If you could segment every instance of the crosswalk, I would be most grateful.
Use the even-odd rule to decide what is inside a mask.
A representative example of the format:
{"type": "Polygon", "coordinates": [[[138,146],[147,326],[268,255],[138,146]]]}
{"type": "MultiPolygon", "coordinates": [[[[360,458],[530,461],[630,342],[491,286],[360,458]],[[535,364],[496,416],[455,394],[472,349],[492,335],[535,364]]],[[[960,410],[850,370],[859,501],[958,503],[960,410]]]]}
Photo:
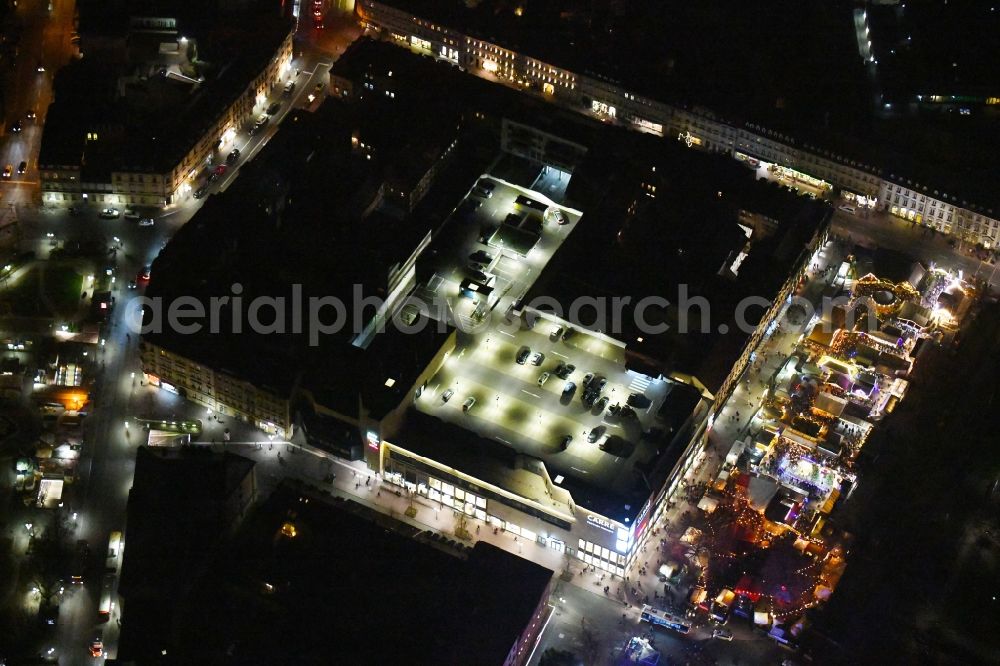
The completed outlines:
{"type": "Polygon", "coordinates": [[[635,393],[644,393],[653,380],[643,375],[628,373],[632,376],[632,380],[629,386],[629,391],[635,393]]]}

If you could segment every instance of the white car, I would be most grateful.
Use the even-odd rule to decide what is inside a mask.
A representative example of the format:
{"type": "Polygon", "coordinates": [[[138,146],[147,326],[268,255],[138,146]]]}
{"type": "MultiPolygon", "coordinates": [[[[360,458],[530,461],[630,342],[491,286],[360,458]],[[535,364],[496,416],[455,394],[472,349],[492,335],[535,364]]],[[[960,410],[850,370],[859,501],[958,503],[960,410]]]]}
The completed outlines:
{"type": "Polygon", "coordinates": [[[105,208],[101,210],[100,215],[101,218],[110,219],[118,219],[120,212],[117,208],[105,208]]]}
{"type": "Polygon", "coordinates": [[[469,397],[464,401],[463,406],[463,412],[469,412],[474,405],[476,401],[475,397],[469,397]]]}
{"type": "Polygon", "coordinates": [[[724,629],[720,628],[713,630],[712,637],[718,639],[728,641],[733,641],[733,634],[731,631],[724,629]]]}
{"type": "Polygon", "coordinates": [[[138,222],[138,226],[143,227],[147,227],[154,226],[155,222],[154,222],[153,218],[141,218],[138,222]]]}
{"type": "Polygon", "coordinates": [[[441,398],[442,402],[447,403],[454,394],[454,389],[449,388],[442,394],[441,398]]]}
{"type": "Polygon", "coordinates": [[[543,372],[540,376],[538,380],[538,385],[540,386],[544,385],[549,378],[551,373],[547,372],[543,372]]]}

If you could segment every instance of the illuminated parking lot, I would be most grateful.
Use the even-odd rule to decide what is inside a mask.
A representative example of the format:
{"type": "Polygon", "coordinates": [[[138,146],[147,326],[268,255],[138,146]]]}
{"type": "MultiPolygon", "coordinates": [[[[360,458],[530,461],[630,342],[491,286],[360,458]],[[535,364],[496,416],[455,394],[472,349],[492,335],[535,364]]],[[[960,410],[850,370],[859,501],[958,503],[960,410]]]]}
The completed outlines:
{"type": "Polygon", "coordinates": [[[611,487],[632,480],[632,462],[650,459],[655,453],[654,444],[645,442],[641,434],[656,425],[656,412],[668,393],[668,384],[625,370],[622,347],[580,331],[568,340],[553,339],[554,324],[540,321],[534,329],[509,333],[495,328],[474,337],[468,345],[457,348],[417,401],[420,410],[506,444],[529,455],[544,459],[548,468],[611,487]],[[607,398],[605,407],[587,407],[582,401],[584,378],[589,372],[607,381],[599,396],[607,398]],[[607,411],[612,404],[625,405],[631,395],[641,396],[643,407],[635,409],[635,418],[614,416],[607,411]],[[631,451],[623,456],[601,450],[611,436],[620,439],[631,451]],[[576,366],[566,379],[559,378],[554,372],[560,362],[576,366]],[[517,353],[526,346],[532,353],[522,365],[516,362],[517,353]],[[537,351],[545,355],[540,365],[534,365],[531,358],[537,351]],[[563,393],[568,381],[576,385],[572,393],[563,393]],[[542,373],[550,373],[544,384],[538,385],[542,373]],[[561,446],[567,436],[572,437],[564,451],[561,446]],[[466,409],[470,397],[475,402],[466,409]]]}
{"type": "Polygon", "coordinates": [[[443,232],[448,240],[441,245],[445,250],[438,259],[432,276],[418,291],[419,296],[429,302],[447,302],[460,318],[473,316],[476,309],[503,312],[514,302],[525,295],[553,254],[572,231],[582,214],[578,211],[557,205],[544,195],[486,175],[480,182],[492,182],[490,196],[485,196],[473,187],[460,204],[443,232]],[[503,223],[515,218],[540,220],[540,229],[536,239],[526,230],[512,230],[512,225],[503,223]],[[486,287],[485,293],[463,289],[471,281],[486,287]],[[511,240],[523,241],[525,246],[510,244],[511,240]],[[522,204],[528,200],[538,208],[522,204]]]}

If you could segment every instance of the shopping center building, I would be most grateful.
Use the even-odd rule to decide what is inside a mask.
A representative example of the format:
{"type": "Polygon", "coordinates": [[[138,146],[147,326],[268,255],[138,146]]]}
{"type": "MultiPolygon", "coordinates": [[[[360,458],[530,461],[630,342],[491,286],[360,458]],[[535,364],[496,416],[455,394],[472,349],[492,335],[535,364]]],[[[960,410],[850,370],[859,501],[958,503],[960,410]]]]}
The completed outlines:
{"type": "Polygon", "coordinates": [[[759,123],[735,121],[702,108],[694,109],[668,104],[632,86],[594,72],[571,49],[558,47],[559,38],[530,40],[524,35],[504,37],[498,18],[479,17],[473,12],[459,12],[451,2],[416,3],[411,0],[362,0],[356,4],[360,21],[370,34],[424,56],[440,59],[481,77],[545,98],[602,120],[672,139],[703,150],[724,153],[753,167],[780,173],[784,180],[813,193],[835,192],[859,208],[879,208],[899,217],[992,249],[1000,242],[1000,210],[994,210],[987,188],[972,199],[931,176],[923,178],[875,157],[863,157],[849,149],[833,149],[816,140],[775,131],[759,123]],[[533,41],[528,50],[513,45],[533,41]],[[478,28],[465,27],[464,22],[479,24],[478,28]]]}
{"type": "Polygon", "coordinates": [[[217,392],[200,394],[183,363],[195,363],[264,391],[267,368],[283,366],[289,382],[271,393],[288,412],[277,433],[365,464],[416,503],[483,522],[620,576],[633,561],[671,492],[704,452],[707,431],[824,242],[832,206],[769,184],[730,159],[598,122],[377,41],[363,39],[345,53],[331,80],[338,94],[314,113],[296,112],[227,192],[212,197],[155,262],[148,294],[224,293],[236,275],[245,283],[244,301],[261,288],[283,292],[297,276],[318,294],[351,298],[351,284],[385,297],[385,307],[368,310],[359,334],[331,333],[314,350],[293,337],[146,335],[143,342],[144,365],[197,401],[230,411],[235,405],[217,392]],[[404,136],[422,131],[416,109],[442,126],[457,127],[450,154],[413,208],[378,194],[404,136]],[[574,305],[598,297],[623,304],[620,321],[603,324],[574,305]],[[689,300],[708,303],[709,328],[684,331],[685,316],[701,317],[683,309],[687,288],[689,300]],[[188,276],[187,266],[217,264],[220,245],[231,249],[209,278],[188,276]],[[436,297],[448,302],[445,310],[412,308],[436,297]],[[256,179],[276,195],[259,206],[256,179]],[[377,136],[377,126],[401,133],[397,140],[377,136]],[[247,265],[268,276],[252,286],[247,265]],[[741,299],[758,297],[752,312],[740,308],[741,299]],[[419,334],[406,330],[415,323],[427,323],[419,334]],[[645,296],[669,300],[642,305],[645,296]],[[473,272],[469,256],[482,258],[473,272]],[[368,335],[379,322],[386,331],[368,335]]]}

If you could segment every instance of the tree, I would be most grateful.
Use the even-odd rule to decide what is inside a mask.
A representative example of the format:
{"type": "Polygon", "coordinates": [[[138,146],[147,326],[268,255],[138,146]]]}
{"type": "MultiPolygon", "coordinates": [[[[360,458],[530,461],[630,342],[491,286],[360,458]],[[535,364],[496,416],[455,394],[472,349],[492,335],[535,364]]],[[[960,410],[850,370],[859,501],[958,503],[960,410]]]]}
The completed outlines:
{"type": "Polygon", "coordinates": [[[582,660],[570,651],[553,648],[548,648],[542,655],[539,661],[539,666],[583,666],[582,660]]]}

